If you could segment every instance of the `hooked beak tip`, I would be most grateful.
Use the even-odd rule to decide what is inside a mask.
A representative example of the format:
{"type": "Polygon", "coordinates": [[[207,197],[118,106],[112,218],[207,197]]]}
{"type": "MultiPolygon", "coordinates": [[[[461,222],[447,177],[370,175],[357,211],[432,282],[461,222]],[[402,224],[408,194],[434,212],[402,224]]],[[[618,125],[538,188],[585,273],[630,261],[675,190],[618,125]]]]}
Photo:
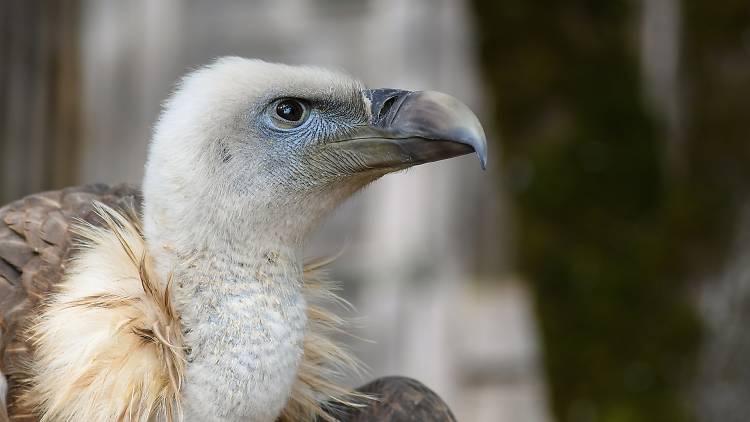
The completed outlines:
{"type": "MultiPolygon", "coordinates": [[[[367,93],[372,101],[373,126],[396,138],[416,138],[435,141],[451,142],[470,146],[476,154],[483,170],[487,165],[487,146],[485,133],[479,119],[464,103],[449,95],[434,91],[418,91],[414,92],[386,89],[382,90],[372,90],[367,93]]],[[[445,157],[435,154],[430,161],[455,156],[455,148],[447,148],[445,157]]]]}

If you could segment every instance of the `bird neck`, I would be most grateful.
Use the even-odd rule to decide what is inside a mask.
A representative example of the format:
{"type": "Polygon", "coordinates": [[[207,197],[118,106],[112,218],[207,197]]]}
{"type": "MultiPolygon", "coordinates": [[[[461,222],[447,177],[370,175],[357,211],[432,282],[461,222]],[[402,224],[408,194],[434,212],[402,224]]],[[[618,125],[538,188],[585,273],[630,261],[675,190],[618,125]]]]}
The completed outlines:
{"type": "Polygon", "coordinates": [[[273,421],[285,404],[291,392],[303,348],[302,344],[307,323],[305,299],[301,293],[302,271],[296,252],[287,248],[271,245],[238,252],[228,247],[215,250],[205,250],[189,258],[189,265],[175,274],[175,305],[182,319],[186,335],[186,343],[190,350],[184,394],[189,420],[236,420],[273,421]]]}
{"type": "Polygon", "coordinates": [[[275,231],[257,230],[254,238],[248,231],[252,224],[234,230],[214,229],[219,236],[205,237],[206,233],[196,229],[192,245],[169,243],[159,230],[146,233],[157,266],[163,274],[172,273],[174,304],[183,324],[186,345],[189,349],[186,379],[183,392],[187,420],[249,420],[262,422],[275,420],[289,398],[303,350],[303,339],[307,324],[307,304],[301,292],[302,274],[301,245],[292,238],[278,235],[275,231]]]}
{"type": "Polygon", "coordinates": [[[372,176],[337,187],[324,187],[294,194],[279,186],[274,190],[247,187],[239,190],[222,188],[201,183],[177,183],[168,177],[157,177],[161,167],[149,166],[144,184],[144,231],[148,247],[157,271],[164,279],[173,273],[174,285],[172,294],[185,331],[185,341],[190,350],[184,392],[187,420],[206,420],[219,421],[248,420],[256,422],[274,421],[289,398],[302,355],[304,335],[307,327],[307,305],[302,292],[302,245],[307,236],[334,207],[367,182],[374,180],[372,176]]]}

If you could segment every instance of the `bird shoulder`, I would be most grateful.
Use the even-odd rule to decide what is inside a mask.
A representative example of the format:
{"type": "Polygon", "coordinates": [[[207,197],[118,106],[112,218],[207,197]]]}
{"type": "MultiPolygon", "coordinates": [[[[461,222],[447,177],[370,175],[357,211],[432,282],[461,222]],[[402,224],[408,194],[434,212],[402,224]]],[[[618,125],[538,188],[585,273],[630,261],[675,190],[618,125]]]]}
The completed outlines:
{"type": "MultiPolygon", "coordinates": [[[[179,318],[170,300],[170,280],[160,280],[148,254],[139,219],[140,196],[133,189],[113,197],[109,187],[82,188],[76,208],[65,205],[63,191],[49,192],[2,209],[6,227],[0,226],[0,265],[11,267],[12,272],[0,267],[6,285],[16,289],[17,303],[9,303],[10,293],[0,308],[12,323],[10,332],[2,326],[4,374],[10,375],[10,416],[15,420],[181,420],[181,387],[184,377],[187,357],[179,318]],[[44,283],[27,283],[39,276],[45,274],[44,283]],[[110,206],[103,203],[92,205],[103,198],[110,206]]],[[[334,302],[346,305],[336,294],[337,285],[325,277],[325,261],[305,264],[303,293],[308,304],[308,326],[304,340],[303,357],[287,404],[280,417],[280,421],[317,420],[333,421],[332,408],[361,407],[371,397],[340,385],[339,381],[346,372],[359,370],[359,363],[333,337],[346,332],[346,320],[331,312],[325,305],[334,302]]]]}

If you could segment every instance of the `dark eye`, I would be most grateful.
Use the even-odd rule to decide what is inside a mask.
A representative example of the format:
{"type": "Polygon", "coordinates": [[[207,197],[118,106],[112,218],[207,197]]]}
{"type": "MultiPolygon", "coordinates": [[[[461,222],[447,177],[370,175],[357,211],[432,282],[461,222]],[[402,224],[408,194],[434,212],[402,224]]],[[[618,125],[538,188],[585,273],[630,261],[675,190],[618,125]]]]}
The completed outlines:
{"type": "Polygon", "coordinates": [[[293,99],[283,99],[276,104],[275,111],[277,116],[287,122],[294,123],[298,123],[302,120],[306,113],[306,108],[299,100],[293,99]]]}

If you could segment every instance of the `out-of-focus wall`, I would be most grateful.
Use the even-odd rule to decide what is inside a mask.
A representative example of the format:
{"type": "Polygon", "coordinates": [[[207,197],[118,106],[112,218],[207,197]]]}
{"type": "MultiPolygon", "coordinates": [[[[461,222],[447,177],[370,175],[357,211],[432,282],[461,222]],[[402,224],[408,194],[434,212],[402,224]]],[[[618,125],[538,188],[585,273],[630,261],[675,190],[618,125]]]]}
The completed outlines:
{"type": "Polygon", "coordinates": [[[80,138],[80,114],[79,33],[80,9],[78,0],[63,0],[51,3],[38,0],[6,0],[0,7],[0,204],[33,191],[68,185],[74,182],[80,138]]]}
{"type": "MultiPolygon", "coordinates": [[[[376,376],[394,374],[413,376],[430,385],[453,406],[460,421],[549,421],[543,382],[538,365],[538,347],[531,301],[524,285],[505,278],[508,254],[502,239],[506,229],[499,188],[491,182],[497,179],[481,171],[474,156],[421,166],[401,175],[389,176],[345,205],[323,228],[307,250],[310,256],[334,254],[346,246],[345,254],[334,264],[333,274],[344,283],[344,295],[354,303],[364,320],[356,334],[374,343],[352,341],[352,346],[376,376]]],[[[369,86],[443,90],[464,100],[481,116],[490,116],[475,62],[473,31],[464,0],[373,1],[262,1],[132,0],[88,0],[83,2],[82,48],[84,133],[79,181],[140,182],[150,130],[164,99],[180,74],[226,54],[293,63],[309,63],[342,68],[362,78],[369,86]]],[[[496,156],[490,159],[490,173],[498,170],[496,156]]],[[[497,154],[497,144],[490,138],[492,154],[497,154]]]]}

